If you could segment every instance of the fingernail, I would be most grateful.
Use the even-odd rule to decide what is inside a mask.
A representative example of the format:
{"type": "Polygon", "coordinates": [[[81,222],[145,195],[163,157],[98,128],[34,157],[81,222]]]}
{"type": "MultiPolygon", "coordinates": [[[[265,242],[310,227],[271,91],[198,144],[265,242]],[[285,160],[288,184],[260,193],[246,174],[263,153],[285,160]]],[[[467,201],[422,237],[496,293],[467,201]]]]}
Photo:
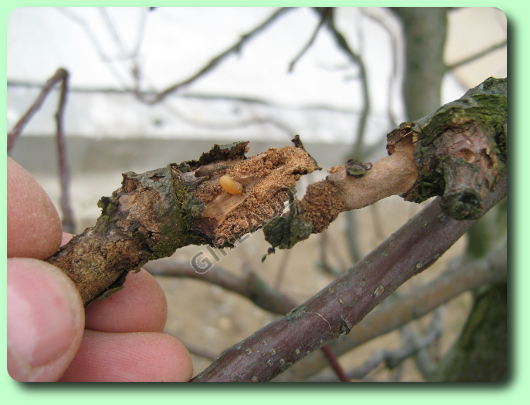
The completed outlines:
{"type": "Polygon", "coordinates": [[[75,335],[76,329],[76,312],[73,308],[71,290],[63,276],[56,274],[57,270],[46,263],[31,259],[13,259],[8,261],[8,317],[7,321],[8,348],[11,356],[15,358],[18,363],[30,368],[44,365],[58,358],[67,350],[75,335]]]}

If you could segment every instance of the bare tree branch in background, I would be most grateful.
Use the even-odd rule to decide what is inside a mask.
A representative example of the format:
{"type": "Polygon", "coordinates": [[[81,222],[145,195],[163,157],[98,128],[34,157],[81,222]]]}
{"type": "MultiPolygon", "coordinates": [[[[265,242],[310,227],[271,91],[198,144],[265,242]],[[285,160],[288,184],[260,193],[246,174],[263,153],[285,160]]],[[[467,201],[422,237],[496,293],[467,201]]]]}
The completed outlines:
{"type": "Polygon", "coordinates": [[[277,314],[284,314],[296,306],[296,302],[286,295],[270,286],[253,271],[248,271],[245,276],[238,276],[220,266],[216,265],[204,273],[199,273],[190,263],[178,262],[170,258],[167,258],[149,262],[143,267],[152,274],[158,276],[169,277],[190,278],[210,283],[218,286],[247,298],[259,307],[267,311],[277,314]]]}
{"type": "Polygon", "coordinates": [[[331,8],[321,8],[317,10],[321,13],[319,21],[307,43],[304,46],[289,64],[288,68],[288,72],[291,73],[293,72],[296,65],[312,45],[316,39],[320,31],[326,20],[329,16],[331,12],[331,8]]]}
{"type": "Polygon", "coordinates": [[[101,61],[105,62],[105,64],[109,71],[123,88],[127,88],[126,80],[116,68],[113,63],[114,62],[105,52],[97,37],[92,30],[89,24],[82,18],[78,16],[70,10],[61,6],[56,8],[57,11],[82,28],[86,35],[89,40],[92,44],[101,61]]]}
{"type": "Polygon", "coordinates": [[[279,130],[290,138],[297,132],[288,124],[279,119],[269,116],[270,117],[262,116],[257,116],[253,118],[245,119],[235,122],[209,122],[202,120],[195,119],[185,115],[167,100],[163,100],[163,105],[168,110],[185,122],[189,123],[198,127],[207,128],[215,130],[224,130],[249,127],[249,126],[264,125],[268,125],[279,130]]]}
{"type": "Polygon", "coordinates": [[[141,91],[137,93],[137,96],[140,100],[149,104],[155,104],[161,101],[171,94],[194,82],[212,70],[233,53],[239,53],[248,41],[268,27],[280,17],[292,9],[290,8],[281,8],[278,9],[264,21],[252,30],[242,35],[241,36],[240,40],[213,58],[195,73],[189,77],[179,82],[169,86],[165,89],[158,93],[153,97],[149,97],[141,91]]]}
{"type": "Polygon", "coordinates": [[[398,78],[398,41],[396,36],[393,31],[385,20],[363,8],[361,8],[361,13],[375,22],[385,31],[389,39],[392,58],[392,67],[391,74],[388,81],[388,96],[387,113],[388,119],[392,127],[396,127],[399,123],[399,122],[392,108],[392,102],[394,94],[394,88],[398,78]]]}
{"type": "Polygon", "coordinates": [[[503,48],[507,46],[507,40],[503,40],[488,47],[474,54],[472,54],[458,61],[451,64],[446,65],[446,70],[448,71],[456,69],[464,65],[475,61],[499,49],[503,48]]]}
{"type": "Polygon", "coordinates": [[[359,76],[362,92],[362,107],[355,135],[355,141],[352,154],[353,158],[362,160],[363,155],[364,137],[366,130],[366,124],[369,112],[370,112],[370,98],[368,86],[367,70],[361,56],[354,51],[349,44],[346,38],[338,29],[335,23],[335,16],[332,10],[330,18],[326,19],[327,27],[329,30],[339,49],[341,49],[345,54],[359,69],[359,76]]]}
{"type": "Polygon", "coordinates": [[[25,127],[34,115],[40,108],[50,93],[57,84],[60,85],[57,109],[55,115],[56,139],[59,174],[61,195],[60,196],[60,206],[62,214],[62,225],[65,232],[73,233],[75,230],[75,219],[72,207],[70,195],[70,170],[67,157],[63,122],[68,90],[68,83],[69,73],[64,69],[60,67],[45,83],[37,97],[8,134],[7,147],[8,154],[10,153],[17,139],[25,127]]]}
{"type": "Polygon", "coordinates": [[[408,120],[414,120],[425,115],[439,107],[441,103],[441,85],[445,71],[444,55],[447,27],[447,8],[428,7],[424,8],[404,7],[391,9],[400,21],[405,41],[405,66],[403,90],[408,120]]]}
{"type": "Polygon", "coordinates": [[[282,284],[286,273],[288,269],[287,265],[289,261],[291,250],[286,250],[283,254],[281,258],[280,264],[279,264],[275,279],[273,283],[274,288],[278,290],[281,290],[282,284]]]}

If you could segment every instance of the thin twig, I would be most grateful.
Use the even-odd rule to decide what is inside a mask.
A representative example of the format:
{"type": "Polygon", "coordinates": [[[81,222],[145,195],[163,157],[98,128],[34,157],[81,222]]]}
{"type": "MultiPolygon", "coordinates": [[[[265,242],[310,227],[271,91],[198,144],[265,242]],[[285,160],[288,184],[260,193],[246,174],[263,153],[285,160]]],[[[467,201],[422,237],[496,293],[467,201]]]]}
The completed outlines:
{"type": "Polygon", "coordinates": [[[339,361],[329,346],[322,347],[322,351],[328,360],[333,370],[341,382],[351,382],[339,361]]]}
{"type": "MultiPolygon", "coordinates": [[[[399,368],[405,360],[415,355],[429,346],[441,336],[442,332],[440,321],[441,319],[439,311],[435,311],[431,324],[423,336],[419,336],[413,329],[411,325],[408,325],[403,328],[403,341],[400,347],[394,350],[383,349],[373,354],[358,367],[345,373],[344,377],[349,381],[354,380],[363,380],[376,369],[381,369],[383,366],[391,370],[399,368]]],[[[326,382],[331,381],[329,378],[316,376],[310,381],[326,382]]]]}
{"type": "Polygon", "coordinates": [[[264,30],[279,18],[287,12],[291,10],[291,8],[280,8],[264,21],[252,30],[242,35],[236,43],[214,57],[196,72],[189,77],[181,81],[170,86],[158,93],[153,97],[146,97],[146,94],[142,92],[137,93],[137,97],[142,101],[148,104],[155,104],[161,101],[171,94],[192,83],[211,71],[232,54],[240,52],[249,40],[264,30]]]}
{"type": "Polygon", "coordinates": [[[103,49],[103,47],[92,30],[91,26],[82,18],[78,16],[67,8],[57,7],[56,10],[62,14],[81,27],[85,33],[102,62],[105,62],[105,66],[109,69],[110,72],[115,78],[122,87],[126,87],[126,82],[122,76],[113,64],[113,60],[109,57],[107,55],[103,49]]]}
{"type": "Polygon", "coordinates": [[[318,265],[318,267],[326,273],[331,275],[335,277],[341,274],[343,270],[339,270],[330,265],[328,259],[328,251],[329,247],[328,240],[329,235],[328,231],[325,231],[320,234],[319,243],[319,253],[320,259],[318,265]]]}
{"type": "Polygon", "coordinates": [[[274,313],[283,315],[291,309],[296,306],[296,302],[286,295],[271,287],[254,272],[248,271],[244,277],[238,276],[216,264],[205,272],[197,271],[190,263],[178,261],[169,258],[165,258],[147,263],[144,268],[154,275],[165,277],[175,277],[190,278],[210,283],[218,286],[247,298],[261,308],[274,313]]]}
{"type": "Polygon", "coordinates": [[[293,72],[295,67],[298,62],[313,44],[326,20],[329,17],[331,9],[326,7],[319,9],[320,17],[319,21],[312,34],[308,41],[295,57],[292,60],[289,64],[288,68],[288,72],[291,73],[293,72]]]}
{"type": "Polygon", "coordinates": [[[70,195],[70,169],[68,161],[67,154],[64,131],[64,112],[66,104],[68,89],[68,82],[69,74],[65,69],[63,72],[63,78],[60,85],[60,90],[57,111],[55,115],[56,127],[56,133],[57,151],[59,166],[60,187],[61,191],[60,200],[60,204],[62,215],[62,224],[64,232],[75,233],[75,220],[70,195]]]}
{"type": "Polygon", "coordinates": [[[379,208],[377,203],[369,206],[370,208],[370,212],[372,220],[372,223],[374,235],[378,240],[382,240],[385,238],[385,234],[382,223],[379,208]]]}
{"type": "Polygon", "coordinates": [[[338,29],[335,24],[334,15],[332,11],[330,18],[327,19],[327,27],[329,30],[339,49],[341,49],[345,54],[359,69],[359,76],[361,87],[362,101],[363,103],[359,118],[355,135],[355,140],[352,157],[362,160],[363,155],[364,137],[366,130],[366,126],[368,115],[370,111],[370,97],[369,93],[367,71],[364,62],[359,54],[354,51],[349,44],[346,38],[338,29]]]}
{"type": "Polygon", "coordinates": [[[284,251],[282,255],[280,263],[274,280],[273,285],[276,290],[280,290],[288,267],[287,266],[291,254],[291,250],[289,249],[284,251]]]}
{"type": "Polygon", "coordinates": [[[398,126],[399,122],[392,109],[392,97],[394,85],[397,81],[398,69],[398,45],[396,36],[388,24],[388,23],[378,16],[369,12],[364,8],[360,8],[361,13],[375,22],[387,33],[390,43],[392,66],[391,73],[389,77],[387,90],[388,92],[387,117],[392,127],[398,126]]]}
{"type": "Polygon", "coordinates": [[[269,125],[278,129],[291,138],[296,131],[283,121],[272,117],[256,117],[248,119],[244,119],[236,122],[224,123],[218,122],[214,123],[196,119],[185,115],[174,106],[169,104],[169,100],[165,99],[163,103],[164,107],[184,121],[196,126],[216,130],[226,130],[244,128],[244,127],[260,125],[269,125]]]}
{"type": "Polygon", "coordinates": [[[418,335],[410,325],[403,330],[406,339],[408,340],[419,349],[414,356],[414,360],[417,368],[426,381],[428,377],[435,370],[436,364],[435,360],[431,356],[428,349],[433,346],[439,341],[442,334],[443,324],[444,306],[441,306],[434,311],[432,320],[426,331],[425,336],[422,337],[418,335]],[[434,334],[433,339],[429,343],[424,345],[425,340],[430,338],[429,337],[434,334]]]}
{"type": "Polygon", "coordinates": [[[483,57],[496,50],[505,47],[507,44],[507,40],[503,40],[488,47],[478,52],[473,54],[466,57],[461,60],[451,64],[446,65],[446,71],[454,70],[464,65],[472,62],[483,57]]]}
{"type": "Polygon", "coordinates": [[[358,245],[358,241],[357,234],[358,230],[356,218],[356,212],[352,211],[346,211],[344,216],[346,223],[346,228],[345,232],[347,245],[351,260],[352,264],[356,263],[360,260],[362,256],[358,245]]]}
{"type": "Polygon", "coordinates": [[[63,80],[66,72],[64,69],[59,69],[45,82],[44,86],[40,85],[41,90],[34,102],[31,105],[14,126],[8,134],[7,147],[7,153],[9,154],[15,143],[18,137],[28,123],[40,108],[55,85],[63,80]]]}
{"type": "Polygon", "coordinates": [[[116,24],[112,20],[106,9],[103,7],[98,7],[98,10],[107,29],[111,37],[112,38],[119,53],[121,53],[121,58],[125,59],[129,59],[131,56],[127,50],[116,28],[116,24]]]}
{"type": "MultiPolygon", "coordinates": [[[[298,111],[327,111],[337,113],[353,115],[357,112],[351,109],[322,104],[303,104],[291,105],[276,103],[271,100],[261,99],[261,98],[224,94],[200,93],[187,92],[176,94],[175,97],[183,99],[201,100],[214,102],[219,101],[227,101],[248,104],[252,104],[259,105],[275,109],[298,111]]],[[[134,95],[134,88],[124,88],[126,89],[103,87],[86,87],[72,86],[69,93],[96,94],[105,94],[134,95]]],[[[14,87],[17,88],[41,88],[43,84],[29,81],[8,80],[7,84],[8,88],[14,87]]],[[[143,94],[154,97],[157,93],[153,91],[144,90],[143,94]]]]}

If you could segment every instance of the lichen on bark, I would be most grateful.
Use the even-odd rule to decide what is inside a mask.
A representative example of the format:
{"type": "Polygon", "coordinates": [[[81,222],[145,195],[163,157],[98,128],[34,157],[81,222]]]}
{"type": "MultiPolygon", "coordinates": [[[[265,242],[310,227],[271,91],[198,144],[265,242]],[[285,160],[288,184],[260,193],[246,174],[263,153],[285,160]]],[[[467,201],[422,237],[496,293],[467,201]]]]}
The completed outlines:
{"type": "Polygon", "coordinates": [[[500,174],[504,173],[507,156],[506,146],[507,142],[507,79],[489,78],[481,84],[465,93],[463,97],[441,107],[431,114],[413,123],[409,123],[407,130],[413,134],[415,144],[414,157],[419,173],[416,183],[404,196],[406,200],[419,202],[436,195],[442,195],[442,206],[447,213],[457,219],[477,219],[484,213],[482,201],[485,193],[494,188],[500,174]]]}

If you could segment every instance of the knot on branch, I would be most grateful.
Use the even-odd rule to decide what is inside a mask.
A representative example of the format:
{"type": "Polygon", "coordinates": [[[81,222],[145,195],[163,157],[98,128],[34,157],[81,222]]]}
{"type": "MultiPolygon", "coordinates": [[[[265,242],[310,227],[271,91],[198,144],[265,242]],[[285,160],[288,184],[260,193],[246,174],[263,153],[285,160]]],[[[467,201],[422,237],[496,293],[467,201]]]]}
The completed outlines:
{"type": "Polygon", "coordinates": [[[389,139],[411,133],[415,145],[414,158],[419,174],[414,186],[402,196],[409,201],[420,202],[430,197],[438,195],[442,196],[442,206],[447,214],[457,219],[477,219],[485,213],[484,196],[495,188],[499,177],[505,171],[507,128],[507,80],[490,78],[478,86],[470,90],[461,98],[443,106],[430,115],[412,123],[405,123],[389,134],[389,139]]]}

